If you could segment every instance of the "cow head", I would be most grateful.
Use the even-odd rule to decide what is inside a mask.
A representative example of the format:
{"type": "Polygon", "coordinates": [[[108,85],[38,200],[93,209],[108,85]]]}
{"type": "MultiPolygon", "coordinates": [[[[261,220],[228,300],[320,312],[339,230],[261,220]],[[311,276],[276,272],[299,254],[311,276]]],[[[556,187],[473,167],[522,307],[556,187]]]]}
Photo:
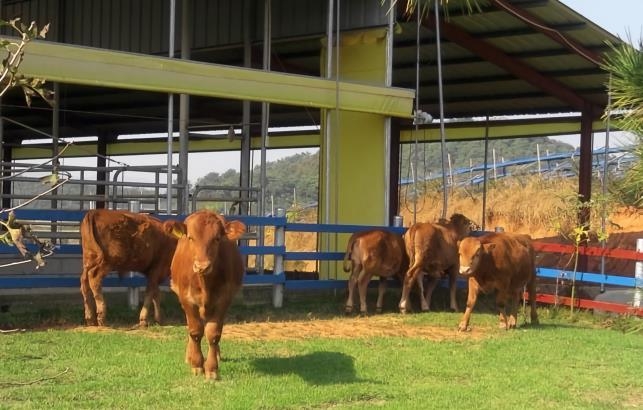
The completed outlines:
{"type": "Polygon", "coordinates": [[[479,264],[484,254],[488,252],[495,247],[495,244],[482,244],[479,239],[472,237],[466,237],[460,241],[458,246],[459,250],[459,271],[461,275],[468,276],[474,274],[478,269],[479,264]]]}
{"type": "Polygon", "coordinates": [[[470,234],[472,230],[476,229],[477,225],[471,220],[465,216],[458,213],[454,213],[450,218],[449,222],[453,228],[456,233],[456,237],[459,239],[465,238],[470,234]]]}
{"type": "Polygon", "coordinates": [[[219,254],[219,248],[222,241],[237,240],[242,236],[246,229],[245,225],[239,221],[226,221],[224,217],[212,211],[206,210],[201,210],[191,214],[185,219],[183,224],[176,226],[174,230],[175,235],[179,235],[187,248],[188,253],[192,259],[192,268],[195,273],[206,275],[212,272],[212,268],[217,262],[217,258],[219,254]]]}

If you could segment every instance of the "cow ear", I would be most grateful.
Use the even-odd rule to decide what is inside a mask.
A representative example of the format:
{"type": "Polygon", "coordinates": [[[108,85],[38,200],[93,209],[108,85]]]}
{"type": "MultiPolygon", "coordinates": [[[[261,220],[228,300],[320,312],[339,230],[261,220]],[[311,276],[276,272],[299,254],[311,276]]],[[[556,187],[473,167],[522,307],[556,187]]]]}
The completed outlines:
{"type": "Polygon", "coordinates": [[[173,220],[167,220],[163,224],[165,232],[170,235],[174,236],[179,239],[186,235],[186,228],[185,224],[179,221],[173,220]]]}
{"type": "Polygon", "coordinates": [[[488,253],[492,250],[495,249],[496,245],[495,243],[486,243],[488,244],[483,244],[484,251],[487,253],[488,253]]]}
{"type": "Polygon", "coordinates": [[[227,221],[225,224],[225,229],[227,238],[231,240],[235,240],[240,238],[246,231],[246,226],[241,221],[235,220],[233,221],[227,221]]]}

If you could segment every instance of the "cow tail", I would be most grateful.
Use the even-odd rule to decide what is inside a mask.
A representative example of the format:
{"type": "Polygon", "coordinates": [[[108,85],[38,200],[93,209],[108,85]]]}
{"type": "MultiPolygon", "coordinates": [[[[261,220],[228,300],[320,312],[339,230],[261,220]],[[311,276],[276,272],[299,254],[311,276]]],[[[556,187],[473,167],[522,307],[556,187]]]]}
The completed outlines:
{"type": "Polygon", "coordinates": [[[344,272],[348,272],[347,273],[352,271],[352,261],[350,260],[353,246],[354,246],[355,240],[355,235],[351,236],[347,245],[347,249],[343,260],[343,268],[344,272]]]}
{"type": "Polygon", "coordinates": [[[101,250],[97,253],[98,263],[103,263],[104,256],[104,252],[100,243],[96,239],[97,234],[96,231],[96,216],[95,212],[88,211],[83,219],[81,223],[80,232],[81,230],[82,249],[90,249],[101,250]]]}
{"type": "Polygon", "coordinates": [[[406,241],[406,245],[409,261],[409,267],[413,266],[415,262],[415,232],[416,230],[414,226],[412,226],[407,230],[408,236],[408,241],[406,241]]]}

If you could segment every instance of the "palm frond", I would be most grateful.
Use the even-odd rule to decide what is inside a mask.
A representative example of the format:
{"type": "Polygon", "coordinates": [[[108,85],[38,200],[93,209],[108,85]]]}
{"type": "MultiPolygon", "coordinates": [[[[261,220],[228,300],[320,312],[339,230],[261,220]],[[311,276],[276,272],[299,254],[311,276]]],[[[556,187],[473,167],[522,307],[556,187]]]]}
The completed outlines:
{"type": "Polygon", "coordinates": [[[622,116],[615,120],[618,128],[643,135],[643,39],[638,49],[626,41],[619,45],[611,45],[612,50],[606,56],[603,68],[611,74],[611,79],[608,85],[608,90],[611,95],[611,104],[607,112],[621,112],[622,116]]]}
{"type": "MultiPolygon", "coordinates": [[[[404,4],[404,10],[403,15],[409,18],[414,15],[418,8],[422,19],[430,12],[431,12],[434,6],[434,2],[437,1],[442,8],[444,14],[448,17],[449,11],[449,4],[458,4],[462,13],[470,14],[481,11],[481,6],[486,3],[487,0],[407,0],[404,4]]],[[[393,0],[390,8],[395,8],[399,0],[393,0]]],[[[388,0],[381,0],[382,5],[383,5],[389,2],[388,0]]]]}

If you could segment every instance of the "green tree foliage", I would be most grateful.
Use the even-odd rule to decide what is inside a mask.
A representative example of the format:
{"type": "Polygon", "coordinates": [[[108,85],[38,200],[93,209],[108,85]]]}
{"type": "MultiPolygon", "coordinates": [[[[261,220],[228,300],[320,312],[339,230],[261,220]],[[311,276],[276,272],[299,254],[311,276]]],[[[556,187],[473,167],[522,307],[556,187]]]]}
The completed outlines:
{"type": "Polygon", "coordinates": [[[606,116],[614,113],[618,115],[615,121],[617,126],[623,130],[633,132],[636,136],[636,148],[632,151],[638,160],[625,174],[623,178],[615,182],[612,192],[618,200],[627,205],[639,207],[643,206],[643,66],[643,40],[639,40],[638,49],[627,43],[612,47],[612,52],[608,53],[603,67],[611,74],[608,88],[611,95],[611,105],[606,112],[606,116]]]}
{"type": "MultiPolygon", "coordinates": [[[[274,200],[274,206],[289,209],[293,207],[304,207],[318,201],[319,152],[313,154],[303,153],[293,155],[274,162],[267,163],[266,170],[267,183],[266,190],[268,208],[274,200]]],[[[575,149],[570,145],[543,137],[541,138],[522,138],[492,141],[489,145],[489,157],[492,150],[496,150],[497,161],[536,156],[538,144],[542,156],[551,153],[571,152],[575,149]]],[[[453,168],[468,167],[471,161],[474,165],[484,164],[484,143],[480,141],[447,142],[447,150],[451,155],[453,168]]],[[[439,143],[418,144],[418,176],[441,173],[441,156],[439,143]]],[[[206,175],[196,181],[195,185],[209,185],[237,187],[240,183],[240,175],[236,170],[231,169],[222,174],[214,172],[206,175]]],[[[414,144],[405,144],[402,149],[401,178],[408,178],[410,173],[411,154],[414,150],[414,144]]],[[[252,179],[252,187],[259,187],[260,167],[256,166],[253,170],[252,179]]]]}
{"type": "MultiPolygon", "coordinates": [[[[547,137],[534,137],[532,138],[520,138],[490,141],[488,145],[488,154],[487,163],[492,164],[494,151],[497,163],[514,159],[536,157],[539,150],[542,157],[548,154],[574,152],[574,147],[568,144],[553,140],[547,137]]],[[[412,178],[411,170],[417,168],[416,175],[420,178],[441,174],[442,170],[441,148],[439,142],[419,143],[404,144],[401,151],[401,178],[412,178]]],[[[464,168],[484,164],[485,158],[484,141],[459,141],[446,143],[446,150],[449,155],[453,169],[464,168]]]]}
{"type": "MultiPolygon", "coordinates": [[[[319,156],[317,152],[313,154],[307,153],[301,153],[290,156],[277,161],[267,162],[266,173],[267,182],[266,186],[267,206],[271,207],[274,201],[274,206],[289,209],[293,207],[302,207],[317,202],[318,196],[319,156]]],[[[221,174],[212,172],[197,180],[195,184],[200,186],[209,185],[236,187],[240,185],[240,174],[232,168],[221,174]]],[[[258,165],[252,170],[252,187],[260,187],[260,166],[258,165]]]]}

